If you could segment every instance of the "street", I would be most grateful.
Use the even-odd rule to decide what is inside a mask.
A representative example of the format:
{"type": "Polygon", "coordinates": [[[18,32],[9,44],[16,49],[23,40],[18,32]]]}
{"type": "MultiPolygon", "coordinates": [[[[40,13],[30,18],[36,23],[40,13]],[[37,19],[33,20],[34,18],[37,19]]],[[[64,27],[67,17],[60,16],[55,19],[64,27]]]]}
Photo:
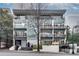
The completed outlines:
{"type": "Polygon", "coordinates": [[[79,54],[78,53],[76,54],[71,54],[62,52],[58,53],[48,52],[39,52],[27,51],[14,51],[4,50],[0,50],[0,56],[73,56],[71,55],[78,56],[79,54]]]}

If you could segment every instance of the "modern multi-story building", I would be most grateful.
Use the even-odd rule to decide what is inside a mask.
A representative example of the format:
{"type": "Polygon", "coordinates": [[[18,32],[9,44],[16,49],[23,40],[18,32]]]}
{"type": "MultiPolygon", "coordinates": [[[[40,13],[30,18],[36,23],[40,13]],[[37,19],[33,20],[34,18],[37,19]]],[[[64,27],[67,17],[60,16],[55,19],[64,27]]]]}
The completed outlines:
{"type": "MultiPolygon", "coordinates": [[[[42,44],[46,44],[50,45],[55,43],[55,45],[58,41],[60,43],[65,43],[66,39],[66,26],[64,25],[65,19],[63,17],[64,12],[65,14],[65,10],[39,10],[41,11],[40,14],[40,21],[41,21],[39,25],[40,33],[39,32],[40,36],[39,34],[40,40],[40,41],[42,44]]],[[[15,36],[15,43],[18,44],[16,42],[18,41],[20,45],[24,45],[25,47],[26,41],[32,42],[30,43],[34,44],[37,43],[37,36],[36,36],[33,34],[31,33],[34,33],[28,29],[31,27],[28,26],[28,22],[30,19],[34,20],[37,15],[38,14],[34,11],[36,10],[32,10],[20,9],[13,9],[14,14],[17,16],[16,18],[20,17],[18,18],[20,19],[15,19],[14,24],[17,26],[14,26],[15,36]],[[29,39],[27,39],[29,35],[28,34],[29,33],[33,35],[32,36],[31,40],[29,36],[29,39]],[[26,32],[27,30],[27,35],[26,36],[26,32]],[[31,17],[32,18],[29,17],[30,15],[31,17]],[[20,27],[23,26],[25,27],[20,27]]]]}
{"type": "MultiPolygon", "coordinates": [[[[41,35],[40,34],[41,42],[42,42],[42,44],[52,45],[53,44],[65,43],[66,42],[66,29],[68,28],[64,25],[65,19],[63,18],[63,14],[65,13],[65,10],[53,10],[53,11],[49,11],[49,12],[51,12],[51,13],[49,13],[48,15],[45,15],[42,17],[42,19],[45,19],[45,21],[43,22],[43,24],[41,25],[40,30],[41,31],[41,35]],[[58,43],[57,43],[58,42],[58,43]]],[[[48,12],[48,11],[47,12],[48,12]]]]}
{"type": "Polygon", "coordinates": [[[26,23],[27,25],[27,19],[26,21],[25,16],[19,16],[21,15],[17,16],[17,14],[15,18],[13,21],[14,27],[13,25],[14,29],[14,35],[15,45],[21,45],[22,47],[26,47],[27,35],[27,28],[26,23]]]}
{"type": "Polygon", "coordinates": [[[75,27],[73,29],[74,33],[79,33],[79,25],[75,25],[77,26],[73,26],[75,27]]]}

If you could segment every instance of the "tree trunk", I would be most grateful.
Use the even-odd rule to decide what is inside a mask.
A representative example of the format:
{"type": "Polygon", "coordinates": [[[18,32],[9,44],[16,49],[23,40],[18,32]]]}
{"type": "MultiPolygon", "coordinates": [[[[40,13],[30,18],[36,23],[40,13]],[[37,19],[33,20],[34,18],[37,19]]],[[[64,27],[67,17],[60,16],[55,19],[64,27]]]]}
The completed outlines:
{"type": "Polygon", "coordinates": [[[38,30],[37,39],[37,51],[40,52],[39,41],[40,40],[39,37],[39,26],[40,14],[40,3],[38,3],[37,6],[37,26],[38,30]]]}
{"type": "Polygon", "coordinates": [[[0,38],[0,49],[1,47],[1,36],[0,38]]]}
{"type": "Polygon", "coordinates": [[[8,48],[8,33],[7,35],[6,44],[6,48],[8,48]]]}
{"type": "Polygon", "coordinates": [[[37,48],[38,46],[37,50],[39,52],[40,51],[39,44],[39,20],[37,19],[38,26],[38,30],[37,39],[37,48]]]}

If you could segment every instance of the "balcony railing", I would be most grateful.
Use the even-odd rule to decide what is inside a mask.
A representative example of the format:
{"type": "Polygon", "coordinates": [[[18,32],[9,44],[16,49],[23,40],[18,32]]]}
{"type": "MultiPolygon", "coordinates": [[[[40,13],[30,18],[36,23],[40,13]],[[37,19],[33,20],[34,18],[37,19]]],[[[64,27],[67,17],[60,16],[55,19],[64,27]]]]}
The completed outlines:
{"type": "Polygon", "coordinates": [[[15,40],[27,40],[27,37],[15,37],[15,40]]]}
{"type": "Polygon", "coordinates": [[[17,37],[28,37],[26,36],[14,36],[17,37]]]}
{"type": "Polygon", "coordinates": [[[57,34],[45,33],[41,33],[40,36],[43,37],[61,37],[59,38],[64,37],[65,37],[65,34],[57,34]]]}
{"type": "Polygon", "coordinates": [[[52,37],[55,36],[51,33],[40,33],[40,36],[43,37],[52,37]]]}
{"type": "Polygon", "coordinates": [[[59,38],[64,37],[65,37],[64,33],[63,35],[54,35],[54,37],[61,37],[59,38]]]}
{"type": "Polygon", "coordinates": [[[42,29],[65,29],[67,27],[65,26],[57,26],[53,25],[55,26],[51,25],[43,25],[39,27],[42,29]]]}

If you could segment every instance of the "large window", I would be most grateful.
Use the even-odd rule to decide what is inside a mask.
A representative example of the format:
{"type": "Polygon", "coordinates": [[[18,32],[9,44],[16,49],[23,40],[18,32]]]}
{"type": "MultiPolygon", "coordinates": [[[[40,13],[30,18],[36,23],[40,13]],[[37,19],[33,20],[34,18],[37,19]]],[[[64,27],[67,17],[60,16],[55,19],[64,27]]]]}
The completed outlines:
{"type": "Polygon", "coordinates": [[[26,37],[26,32],[24,31],[15,31],[15,35],[18,37],[26,37]]]}
{"type": "Polygon", "coordinates": [[[54,24],[58,24],[63,25],[64,23],[64,19],[60,18],[56,18],[54,21],[54,24]]]}
{"type": "Polygon", "coordinates": [[[16,24],[19,24],[26,23],[26,21],[25,16],[16,16],[14,20],[15,25],[16,24]]]}
{"type": "Polygon", "coordinates": [[[52,45],[52,41],[43,41],[43,43],[41,44],[48,45],[52,45]]]}

